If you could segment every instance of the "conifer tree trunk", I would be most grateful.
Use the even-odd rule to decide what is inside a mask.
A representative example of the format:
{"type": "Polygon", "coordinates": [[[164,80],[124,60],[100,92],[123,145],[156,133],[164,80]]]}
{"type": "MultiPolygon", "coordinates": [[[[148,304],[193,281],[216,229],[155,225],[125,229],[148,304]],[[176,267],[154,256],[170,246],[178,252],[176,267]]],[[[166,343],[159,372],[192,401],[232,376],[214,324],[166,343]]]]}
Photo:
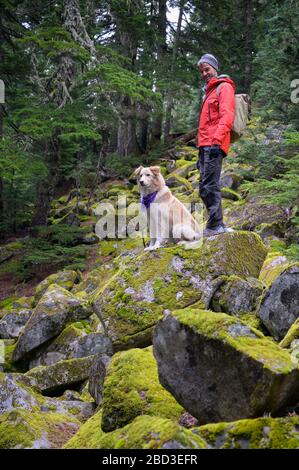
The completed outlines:
{"type": "MultiPolygon", "coordinates": [[[[166,0],[158,0],[158,10],[157,29],[158,35],[156,48],[157,52],[156,69],[159,70],[159,65],[164,63],[167,48],[166,41],[166,30],[167,18],[166,14],[167,10],[167,4],[166,0]]],[[[157,142],[160,142],[162,134],[163,109],[160,113],[155,116],[152,122],[151,129],[151,143],[154,144],[157,142]]],[[[158,86],[156,87],[157,92],[161,92],[158,86]]]]}
{"type": "MultiPolygon", "coordinates": [[[[137,138],[137,125],[136,106],[130,98],[124,97],[118,105],[120,112],[120,116],[117,134],[117,153],[122,156],[126,156],[141,153],[137,138]]],[[[116,7],[117,5],[112,2],[110,13],[114,20],[117,28],[116,35],[119,42],[122,55],[129,59],[128,69],[134,72],[138,43],[132,31],[126,29],[122,21],[123,10],[121,14],[116,7]]],[[[126,2],[127,14],[129,15],[133,14],[141,5],[139,0],[135,2],[126,2]]]]}
{"type": "Polygon", "coordinates": [[[244,7],[244,11],[245,25],[244,29],[245,37],[244,53],[245,57],[245,64],[243,86],[243,91],[248,93],[251,84],[252,72],[252,67],[253,35],[253,29],[254,15],[253,0],[245,0],[244,7]]]}
{"type": "MultiPolygon", "coordinates": [[[[180,5],[179,14],[176,32],[174,41],[172,58],[171,67],[171,72],[170,76],[172,76],[175,70],[175,64],[177,57],[178,52],[178,48],[181,32],[182,19],[186,2],[186,0],[181,0],[180,5]]],[[[165,119],[163,132],[164,134],[164,142],[167,142],[169,139],[169,135],[171,127],[171,114],[174,104],[174,98],[173,91],[170,89],[167,94],[165,110],[165,119]]]]}

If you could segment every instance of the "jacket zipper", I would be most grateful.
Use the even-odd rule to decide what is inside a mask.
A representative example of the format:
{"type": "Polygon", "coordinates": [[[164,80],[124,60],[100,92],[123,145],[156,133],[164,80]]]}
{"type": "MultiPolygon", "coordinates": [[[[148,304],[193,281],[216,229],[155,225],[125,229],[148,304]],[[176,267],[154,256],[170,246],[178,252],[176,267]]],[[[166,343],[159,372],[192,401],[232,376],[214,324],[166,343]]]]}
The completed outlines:
{"type": "Polygon", "coordinates": [[[208,103],[208,112],[209,120],[211,123],[210,109],[210,103],[208,103]]]}

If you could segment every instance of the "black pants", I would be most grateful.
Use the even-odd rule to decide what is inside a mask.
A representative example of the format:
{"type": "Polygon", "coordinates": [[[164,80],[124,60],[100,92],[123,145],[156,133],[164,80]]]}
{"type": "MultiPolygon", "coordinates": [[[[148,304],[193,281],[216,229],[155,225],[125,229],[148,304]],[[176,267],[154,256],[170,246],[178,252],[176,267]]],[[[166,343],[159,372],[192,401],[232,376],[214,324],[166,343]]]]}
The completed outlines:
{"type": "Polygon", "coordinates": [[[218,153],[210,155],[210,147],[200,147],[199,154],[198,163],[197,165],[200,173],[199,192],[201,198],[208,212],[208,220],[206,226],[209,229],[214,229],[220,225],[224,226],[223,220],[221,200],[220,177],[223,157],[225,157],[225,153],[220,149],[218,153]]]}

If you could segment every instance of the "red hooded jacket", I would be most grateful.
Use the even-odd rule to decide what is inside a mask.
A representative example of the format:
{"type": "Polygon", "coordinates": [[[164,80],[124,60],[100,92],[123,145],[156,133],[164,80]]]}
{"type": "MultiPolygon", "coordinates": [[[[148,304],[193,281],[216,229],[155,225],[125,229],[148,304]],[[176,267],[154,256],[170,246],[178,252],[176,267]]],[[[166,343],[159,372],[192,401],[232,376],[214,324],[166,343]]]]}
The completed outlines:
{"type": "Polygon", "coordinates": [[[212,77],[208,83],[206,94],[206,98],[202,106],[200,114],[198,134],[198,147],[203,146],[209,146],[218,144],[227,155],[230,143],[230,131],[234,122],[235,108],[235,84],[230,78],[226,77],[212,77]],[[220,83],[223,83],[219,90],[217,94],[217,88],[220,83]]]}

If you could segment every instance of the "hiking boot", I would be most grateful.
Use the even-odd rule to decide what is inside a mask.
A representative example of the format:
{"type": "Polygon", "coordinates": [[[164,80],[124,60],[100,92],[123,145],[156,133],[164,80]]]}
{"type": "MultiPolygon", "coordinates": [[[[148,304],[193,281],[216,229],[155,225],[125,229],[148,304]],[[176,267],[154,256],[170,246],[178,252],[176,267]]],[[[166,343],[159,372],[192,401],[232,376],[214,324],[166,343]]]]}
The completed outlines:
{"type": "Polygon", "coordinates": [[[221,233],[234,232],[234,230],[230,228],[227,228],[221,225],[217,227],[216,227],[213,229],[205,229],[203,232],[203,236],[209,237],[221,234],[221,233]]]}

